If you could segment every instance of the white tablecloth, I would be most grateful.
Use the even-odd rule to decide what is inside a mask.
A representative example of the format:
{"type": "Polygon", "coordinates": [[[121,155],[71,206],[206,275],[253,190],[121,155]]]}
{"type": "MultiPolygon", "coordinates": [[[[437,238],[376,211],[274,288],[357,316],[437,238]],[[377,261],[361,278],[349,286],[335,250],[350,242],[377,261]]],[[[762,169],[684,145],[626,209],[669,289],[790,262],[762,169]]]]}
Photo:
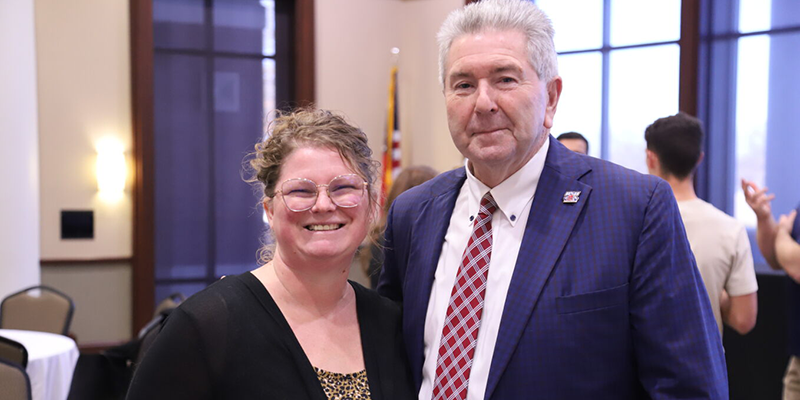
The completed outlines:
{"type": "Polygon", "coordinates": [[[70,338],[62,335],[40,332],[18,330],[0,329],[0,335],[18,342],[24,345],[28,352],[28,364],[26,369],[31,381],[32,395],[32,400],[65,400],[68,395],[74,371],[79,355],[78,349],[74,341],[70,338]]]}

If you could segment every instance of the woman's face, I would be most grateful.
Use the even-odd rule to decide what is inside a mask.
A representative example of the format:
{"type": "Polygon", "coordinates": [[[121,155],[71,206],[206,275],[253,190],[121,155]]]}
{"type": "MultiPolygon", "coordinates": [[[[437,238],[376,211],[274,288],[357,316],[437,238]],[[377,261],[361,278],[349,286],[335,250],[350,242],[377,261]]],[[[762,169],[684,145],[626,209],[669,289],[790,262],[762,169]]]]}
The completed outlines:
{"type": "MultiPolygon", "coordinates": [[[[265,202],[265,206],[272,231],[276,240],[276,255],[287,264],[307,263],[312,262],[318,263],[349,262],[368,231],[370,212],[368,191],[365,187],[359,204],[352,208],[340,208],[330,200],[325,187],[319,187],[316,202],[310,210],[295,212],[288,209],[281,194],[277,194],[270,202],[265,202]]],[[[281,190],[282,183],[289,179],[298,178],[308,179],[319,185],[326,185],[337,176],[358,173],[350,168],[335,150],[318,147],[302,147],[293,151],[283,163],[276,190],[281,190]]]]}

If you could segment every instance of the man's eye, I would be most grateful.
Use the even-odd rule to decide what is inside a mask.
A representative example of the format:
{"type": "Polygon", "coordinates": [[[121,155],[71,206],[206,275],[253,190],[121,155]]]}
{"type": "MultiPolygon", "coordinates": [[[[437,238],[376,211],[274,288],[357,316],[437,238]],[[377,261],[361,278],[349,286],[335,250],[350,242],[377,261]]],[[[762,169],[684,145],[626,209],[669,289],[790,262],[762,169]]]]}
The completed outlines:
{"type": "Polygon", "coordinates": [[[499,80],[503,83],[511,83],[515,82],[515,79],[510,77],[504,77],[499,80]]]}
{"type": "Polygon", "coordinates": [[[468,83],[466,83],[462,82],[455,85],[455,88],[458,89],[467,89],[471,87],[472,86],[468,83]]]}

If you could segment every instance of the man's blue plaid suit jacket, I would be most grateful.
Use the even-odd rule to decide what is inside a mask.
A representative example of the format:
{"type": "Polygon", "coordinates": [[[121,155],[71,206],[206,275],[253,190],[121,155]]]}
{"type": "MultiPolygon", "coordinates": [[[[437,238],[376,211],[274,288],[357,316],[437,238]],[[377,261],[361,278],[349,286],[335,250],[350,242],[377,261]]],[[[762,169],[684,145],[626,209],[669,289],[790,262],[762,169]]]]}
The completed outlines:
{"type": "MultiPolygon", "coordinates": [[[[536,192],[507,297],[484,399],[728,399],[725,361],[721,341],[700,274],[697,270],[671,189],[663,180],[631,171],[605,161],[573,153],[550,137],[550,148],[536,192]],[[571,204],[562,201],[566,191],[580,191],[579,202],[571,204]]],[[[435,270],[456,198],[466,176],[462,168],[446,173],[399,196],[389,212],[386,234],[385,264],[378,289],[380,293],[404,304],[403,329],[410,363],[417,389],[422,379],[424,323],[435,270]]]]}

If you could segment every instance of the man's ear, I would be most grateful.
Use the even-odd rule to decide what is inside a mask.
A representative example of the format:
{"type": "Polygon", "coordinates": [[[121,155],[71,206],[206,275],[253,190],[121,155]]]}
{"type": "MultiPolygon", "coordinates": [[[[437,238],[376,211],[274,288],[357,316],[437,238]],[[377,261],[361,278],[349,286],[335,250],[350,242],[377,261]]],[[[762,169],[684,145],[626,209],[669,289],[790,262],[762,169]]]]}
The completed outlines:
{"type": "Polygon", "coordinates": [[[658,168],[660,164],[658,157],[652,150],[646,149],[646,162],[649,173],[656,174],[658,168]]]}
{"type": "Polygon", "coordinates": [[[698,167],[703,160],[704,158],[704,152],[701,152],[701,153],[695,166],[695,170],[698,167]]]}
{"type": "Polygon", "coordinates": [[[556,76],[546,85],[547,103],[544,121],[543,120],[544,127],[548,129],[552,128],[555,114],[562,89],[562,80],[560,76],[556,76]]]}

